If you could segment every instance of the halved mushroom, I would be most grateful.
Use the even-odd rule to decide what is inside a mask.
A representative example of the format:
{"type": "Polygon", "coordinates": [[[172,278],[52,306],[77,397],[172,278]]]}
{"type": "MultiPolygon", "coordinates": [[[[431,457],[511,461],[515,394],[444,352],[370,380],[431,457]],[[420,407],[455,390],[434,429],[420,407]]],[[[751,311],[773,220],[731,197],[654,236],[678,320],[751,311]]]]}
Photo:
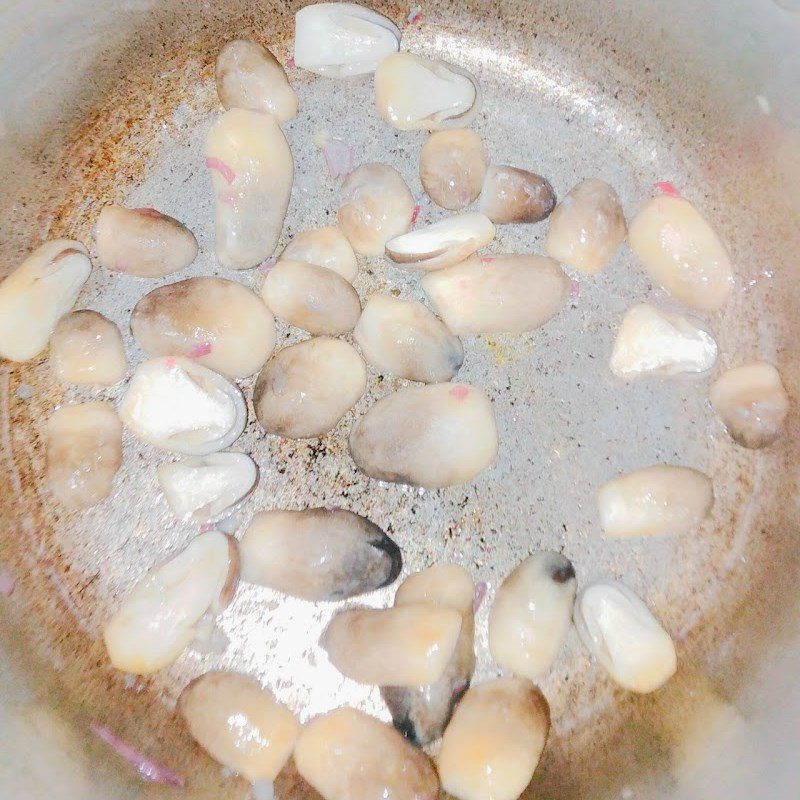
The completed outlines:
{"type": "Polygon", "coordinates": [[[71,509],[84,509],[95,505],[104,499],[111,491],[114,477],[122,462],[122,425],[111,404],[102,400],[85,403],[63,406],[54,411],[48,420],[46,429],[47,481],[50,489],[62,504],[71,509]]]}
{"type": "Polygon", "coordinates": [[[188,458],[181,461],[161,464],[157,469],[158,481],[172,511],[181,520],[190,519],[202,523],[223,518],[239,503],[253,491],[258,480],[258,469],[254,461],[245,453],[221,452],[198,458],[188,458]]]}
{"type": "Polygon", "coordinates": [[[558,205],[550,216],[550,225],[545,246],[548,256],[588,274],[596,274],[604,268],[627,235],[627,227],[623,210],[617,194],[611,186],[599,179],[587,179],[576,185],[558,205]]]}
{"type": "Polygon", "coordinates": [[[488,158],[482,139],[473,131],[468,129],[454,129],[431,133],[422,148],[420,156],[420,178],[425,191],[434,203],[448,210],[460,210],[466,207],[479,196],[487,172],[488,158]]]}
{"type": "Polygon", "coordinates": [[[228,605],[232,598],[238,581],[239,561],[236,540],[217,531],[212,531],[195,537],[184,550],[146,574],[136,585],[106,625],[103,635],[112,665],[118,669],[135,674],[150,674],[172,663],[191,642],[202,619],[209,613],[216,615],[228,605]]]}
{"type": "Polygon", "coordinates": [[[353,3],[333,3],[308,4],[295,13],[295,39],[294,56],[297,67],[331,78],[343,78],[373,72],[385,57],[399,49],[401,34],[395,24],[381,14],[353,3]]]}
{"type": "Polygon", "coordinates": [[[252,677],[232,672],[213,671],[204,674],[190,683],[179,696],[178,709],[183,717],[192,736],[215,760],[252,782],[274,780],[290,757],[300,731],[300,725],[293,713],[252,677]]]}
{"type": "Polygon", "coordinates": [[[638,304],[627,311],[619,327],[610,362],[612,374],[629,381],[644,375],[675,375],[683,373],[701,373],[710,370],[716,362],[718,350],[716,342],[709,333],[693,324],[686,318],[660,310],[648,304],[638,304]]]}
{"type": "Polygon", "coordinates": [[[276,340],[275,322],[271,312],[253,292],[237,282],[216,277],[195,277],[157,288],[147,294],[136,304],[131,317],[131,332],[139,345],[149,356],[184,356],[233,379],[246,377],[260,370],[272,352],[276,340]]]}
{"type": "Polygon", "coordinates": [[[269,587],[293,596],[313,601],[347,599],[394,583],[402,568],[402,555],[396,543],[376,525],[364,517],[342,509],[315,508],[301,511],[267,511],[256,514],[247,529],[241,542],[242,574],[244,580],[269,587]]]}
{"type": "Polygon", "coordinates": [[[45,243],[32,252],[19,266],[0,283],[0,356],[18,362],[30,360],[43,351],[60,318],[70,311],[91,271],[91,265],[86,249],[81,243],[63,238],[45,243]]]}
{"type": "Polygon", "coordinates": [[[368,299],[353,334],[354,339],[359,346],[367,361],[380,371],[402,378],[429,383],[450,381],[456,374],[464,361],[464,352],[462,344],[430,310],[417,301],[400,299],[387,295],[375,294],[368,299]]]}
{"type": "Polygon", "coordinates": [[[298,103],[296,94],[290,85],[283,68],[270,50],[250,40],[234,40],[224,45],[217,58],[215,72],[217,91],[221,103],[226,109],[241,108],[274,114],[282,123],[295,117],[298,103]]]}
{"type": "Polygon", "coordinates": [[[423,129],[430,130],[465,127],[474,117],[479,106],[480,91],[477,79],[467,70],[445,61],[437,59],[430,59],[407,52],[398,52],[385,57],[375,71],[375,102],[378,111],[387,123],[401,130],[423,129]]]}
{"type": "Polygon", "coordinates": [[[151,278],[162,277],[186,268],[194,261],[198,252],[198,244],[192,232],[179,221],[152,208],[130,208],[112,204],[104,207],[100,212],[95,233],[98,263],[108,269],[139,277],[151,278]]]}
{"type": "Polygon", "coordinates": [[[368,256],[383,255],[387,241],[409,230],[415,208],[415,201],[407,185],[397,170],[385,164],[370,163],[359,166],[348,175],[342,187],[341,203],[338,212],[339,226],[356,252],[368,256]]]}
{"type": "Polygon", "coordinates": [[[143,362],[135,370],[119,408],[120,418],[138,437],[152,445],[173,452],[200,456],[226,449],[241,435],[247,420],[247,410],[240,390],[219,374],[188,359],[177,357],[160,357],[143,362]]]}
{"type": "Polygon", "coordinates": [[[487,217],[482,214],[473,212],[448,217],[423,228],[417,229],[393,238],[388,241],[385,248],[387,257],[404,268],[428,271],[441,269],[460,262],[489,243],[495,237],[495,227],[487,217]]]}
{"type": "Polygon", "coordinates": [[[554,192],[549,182],[541,176],[526,170],[504,165],[500,166],[492,165],[487,170],[480,197],[480,209],[493,223],[536,223],[550,215],[556,203],[554,192]]]}
{"type": "Polygon", "coordinates": [[[529,680],[521,678],[500,678],[472,687],[460,702],[444,735],[438,759],[438,767],[443,789],[458,800],[516,800],[528,786],[537,766],[548,736],[550,725],[549,705],[540,691],[529,680]]]}
{"type": "Polygon", "coordinates": [[[405,388],[380,400],[353,425],[349,441],[350,452],[358,467],[370,477],[431,488],[438,488],[470,482],[495,459],[498,447],[497,429],[494,412],[490,400],[482,390],[463,384],[444,383],[420,387],[405,388]]]}
{"type": "Polygon", "coordinates": [[[316,337],[280,350],[268,363],[260,373],[254,388],[253,403],[257,418],[264,429],[269,433],[296,439],[319,437],[331,431],[363,394],[366,388],[367,374],[364,362],[352,346],[343,341],[327,337],[316,337]]]}
{"type": "Polygon", "coordinates": [[[281,260],[300,261],[318,265],[334,271],[350,282],[354,280],[358,271],[356,256],[350,243],[337,226],[327,226],[301,232],[294,237],[282,252],[281,260]]]}
{"type": "Polygon", "coordinates": [[[299,774],[326,800],[436,800],[439,796],[439,781],[434,767],[427,755],[410,744],[391,727],[358,710],[350,708],[340,708],[316,718],[303,727],[295,747],[294,758],[299,774]]]}
{"type": "Polygon", "coordinates": [[[322,334],[339,335],[353,331],[361,312],[361,306],[358,294],[351,284],[335,271],[314,264],[298,261],[280,260],[267,274],[261,290],[262,298],[270,310],[279,318],[293,325],[316,335],[322,334]]]}
{"type": "Polygon", "coordinates": [[[601,487],[597,495],[597,500],[602,528],[607,536],[619,538],[673,534],[678,535],[692,531],[707,517],[713,505],[714,497],[712,480],[706,475],[692,468],[667,465],[656,465],[628,473],[612,480],[601,487]]]}
{"type": "Polygon", "coordinates": [[[577,583],[573,566],[567,558],[555,551],[540,551],[524,560],[503,581],[490,611],[488,633],[489,647],[493,658],[501,666],[518,675],[534,680],[545,675],[557,657],[570,627],[577,583]]]}
{"type": "Polygon", "coordinates": [[[569,280],[557,263],[549,258],[533,255],[494,254],[486,257],[473,256],[460,264],[423,276],[421,286],[450,330],[457,334],[482,333],[518,333],[533,330],[543,325],[561,309],[569,294],[569,280]]]}
{"type": "Polygon", "coordinates": [[[647,202],[637,213],[631,223],[629,235],[630,246],[650,276],[685,306],[702,311],[716,311],[723,305],[732,287],[733,281],[730,258],[725,247],[707,221],[690,202],[680,197],[662,194],[647,202]]]}
{"type": "Polygon", "coordinates": [[[209,131],[206,142],[206,161],[215,195],[215,219],[216,253],[221,265],[235,269],[250,269],[272,256],[278,241],[290,198],[294,169],[291,151],[275,115],[245,109],[233,108],[222,114],[209,131]]]}
{"type": "Polygon", "coordinates": [[[432,684],[441,678],[455,651],[462,624],[462,614],[450,608],[416,603],[385,609],[346,609],[335,615],[321,637],[320,644],[325,649],[332,664],[345,676],[359,683],[372,685],[417,686],[432,684]]]}
{"type": "Polygon", "coordinates": [[[778,437],[790,407],[790,402],[778,371],[773,365],[763,362],[754,362],[724,371],[712,384],[708,395],[712,406],[723,422],[732,438],[740,445],[750,448],[762,448],[772,443],[778,437]]]}
{"type": "Polygon", "coordinates": [[[578,633],[583,644],[615,681],[624,688],[639,693],[649,693],[663,686],[676,671],[677,661],[674,645],[670,637],[640,598],[624,585],[610,581],[601,581],[586,586],[578,595],[575,606],[574,619],[578,633]]]}
{"type": "Polygon", "coordinates": [[[80,310],[62,317],[56,327],[50,342],[50,361],[57,376],[61,382],[89,385],[111,386],[122,380],[127,372],[127,363],[121,334],[116,325],[101,314],[90,310],[80,310]]]}

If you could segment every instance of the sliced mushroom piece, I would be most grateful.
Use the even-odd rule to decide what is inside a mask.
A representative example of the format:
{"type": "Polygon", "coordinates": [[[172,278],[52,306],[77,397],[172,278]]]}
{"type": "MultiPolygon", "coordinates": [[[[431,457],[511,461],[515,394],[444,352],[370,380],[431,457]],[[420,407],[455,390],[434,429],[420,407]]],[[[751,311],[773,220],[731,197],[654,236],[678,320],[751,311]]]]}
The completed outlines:
{"type": "Polygon", "coordinates": [[[417,686],[432,684],[441,678],[455,651],[462,624],[462,614],[450,608],[440,607],[425,603],[405,605],[387,609],[347,609],[336,614],[322,635],[320,643],[326,651],[331,662],[342,674],[358,683],[376,685],[417,686]]]}
{"type": "Polygon", "coordinates": [[[372,478],[431,488],[441,488],[470,482],[495,459],[498,448],[497,426],[491,402],[482,390],[463,384],[444,383],[420,387],[405,388],[380,400],[353,425],[349,441],[350,453],[359,468],[372,478]]]}
{"type": "Polygon", "coordinates": [[[708,476],[692,468],[667,465],[656,465],[625,474],[606,483],[598,490],[597,500],[602,528],[607,536],[619,538],[673,534],[678,535],[690,532],[697,528],[710,512],[714,499],[713,484],[708,476]]]}
{"type": "Polygon", "coordinates": [[[216,615],[226,607],[232,599],[238,581],[239,565],[238,549],[234,539],[215,530],[195,537],[184,550],[146,574],[136,585],[107,624],[103,635],[112,666],[123,671],[142,675],[154,673],[177,659],[194,637],[199,623],[209,613],[216,615]]]}
{"type": "Polygon", "coordinates": [[[319,437],[331,431],[360,398],[366,389],[367,376],[365,363],[352,346],[343,341],[327,337],[316,337],[280,350],[261,371],[254,387],[253,404],[259,423],[269,433],[296,439],[319,437]]]}
{"type": "Polygon", "coordinates": [[[114,476],[122,463],[122,425],[110,402],[95,401],[79,404],[62,406],[53,412],[48,421],[46,430],[47,480],[50,489],[62,505],[75,510],[83,509],[96,505],[111,493],[114,476]]]}
{"type": "Polygon", "coordinates": [[[464,360],[464,351],[460,339],[451,333],[437,317],[421,303],[411,300],[405,300],[386,295],[377,294],[371,296],[365,306],[353,334],[354,339],[368,362],[382,372],[402,378],[429,383],[449,381],[456,375],[464,360]]]}
{"type": "Polygon", "coordinates": [[[427,58],[406,52],[399,52],[387,56],[378,66],[375,72],[375,101],[378,112],[386,122],[400,130],[458,128],[467,126],[477,113],[480,97],[480,89],[476,78],[466,70],[443,60],[427,58]]]}
{"type": "Polygon", "coordinates": [[[466,128],[432,132],[421,149],[420,158],[420,178],[425,191],[434,203],[448,210],[463,210],[480,195],[487,171],[488,157],[482,139],[473,131],[466,128]]]}
{"type": "Polygon", "coordinates": [[[710,334],[683,317],[665,312],[647,304],[638,304],[627,311],[619,327],[610,362],[612,374],[629,381],[644,375],[664,375],[669,376],[685,373],[703,373],[712,369],[717,360],[718,348],[716,342],[710,334]]]}
{"type": "Polygon", "coordinates": [[[269,49],[249,40],[234,40],[224,45],[217,58],[215,72],[217,91],[221,103],[226,109],[239,108],[274,114],[282,123],[295,117],[298,105],[297,96],[288,81],[284,69],[269,49]]]}
{"type": "Polygon", "coordinates": [[[404,268],[428,271],[441,269],[460,262],[492,241],[495,235],[495,227],[487,217],[479,213],[466,213],[446,218],[430,225],[401,235],[388,241],[385,248],[387,257],[404,268]]]}
{"type": "Polygon", "coordinates": [[[149,356],[182,356],[191,359],[232,379],[244,378],[258,371],[268,359],[274,348],[276,337],[275,322],[271,313],[258,296],[238,282],[215,277],[194,277],[155,289],[147,294],[136,304],[131,317],[131,332],[139,345],[149,356]]]}
{"type": "Polygon", "coordinates": [[[533,330],[543,325],[561,309],[569,294],[569,280],[555,260],[541,256],[499,254],[482,257],[473,256],[460,264],[423,276],[421,286],[450,330],[457,334],[519,333],[533,330]]]}
{"type": "Polygon", "coordinates": [[[244,453],[222,452],[196,458],[188,458],[181,461],[161,464],[157,469],[158,481],[172,511],[181,520],[190,519],[202,523],[223,518],[238,504],[252,492],[258,480],[258,469],[253,459],[244,453]]]}
{"type": "Polygon", "coordinates": [[[631,223],[629,237],[630,246],[650,276],[679,301],[690,308],[702,311],[716,311],[723,305],[732,287],[733,279],[730,258],[725,247],[707,221],[690,202],[682,198],[662,194],[647,202],[636,214],[631,223]]]}
{"type": "Polygon", "coordinates": [[[72,240],[60,239],[47,242],[32,252],[27,259],[0,283],[0,356],[18,362],[27,361],[35,357],[44,350],[60,318],[70,311],[91,271],[91,265],[85,246],[72,240]]]}
{"type": "Polygon", "coordinates": [[[755,362],[727,370],[718,377],[711,386],[709,396],[712,406],[723,422],[734,441],[747,448],[762,448],[774,442],[779,435],[790,407],[790,401],[778,371],[773,365],[763,362],[755,362]]]}
{"type": "Polygon", "coordinates": [[[663,686],[677,670],[676,649],[670,637],[640,598],[624,585],[609,580],[589,584],[579,593],[575,605],[574,620],[580,639],[592,655],[616,682],[625,689],[640,693],[649,693],[663,686]]]}
{"type": "Polygon", "coordinates": [[[56,327],[50,342],[50,360],[57,377],[62,382],[83,385],[111,386],[122,380],[127,372],[127,363],[121,333],[115,324],[98,312],[82,309],[62,317],[56,327]]]}
{"type": "Polygon", "coordinates": [[[521,678],[499,678],[472,687],[460,702],[444,735],[437,763],[443,789],[458,800],[516,800],[524,791],[532,779],[548,736],[550,725],[549,705],[540,691],[529,680],[521,678]]]}
{"type": "Polygon", "coordinates": [[[339,335],[353,331],[361,312],[361,306],[358,294],[351,284],[335,271],[314,264],[298,261],[280,260],[267,274],[262,287],[262,299],[275,315],[286,322],[316,335],[322,334],[339,335]]]}
{"type": "Polygon", "coordinates": [[[492,165],[487,170],[480,197],[480,209],[493,223],[536,223],[548,217],[552,212],[556,202],[554,192],[549,182],[541,176],[526,170],[505,165],[499,166],[492,165]]]}
{"type": "Polygon", "coordinates": [[[383,255],[387,241],[408,231],[411,225],[415,207],[415,201],[407,185],[397,170],[385,164],[370,163],[359,166],[349,174],[343,185],[338,217],[339,226],[356,252],[368,256],[383,255]]]}
{"type": "Polygon", "coordinates": [[[588,179],[576,185],[558,205],[550,216],[550,225],[545,246],[548,256],[588,274],[596,274],[606,266],[616,250],[626,237],[627,227],[619,197],[613,188],[602,180],[588,179]]]}
{"type": "Polygon", "coordinates": [[[283,260],[306,262],[330,269],[352,283],[358,272],[357,260],[351,244],[337,226],[327,226],[302,232],[293,238],[281,254],[283,260]]]}
{"type": "Polygon", "coordinates": [[[233,108],[222,114],[208,133],[205,154],[215,196],[215,233],[217,258],[223,266],[234,269],[249,269],[269,258],[275,250],[288,206],[293,181],[294,167],[291,151],[275,116],[245,109],[233,108]]]}
{"type": "Polygon", "coordinates": [[[301,8],[295,15],[295,41],[294,56],[297,67],[331,78],[342,78],[374,72],[379,63],[388,55],[399,50],[401,34],[395,24],[381,14],[353,3],[320,3],[301,8]]]}
{"type": "Polygon", "coordinates": [[[331,601],[349,598],[387,586],[395,581],[402,567],[402,554],[396,543],[376,525],[364,517],[342,509],[315,508],[301,511],[267,511],[256,514],[247,529],[241,543],[243,580],[269,587],[293,596],[312,601],[331,601]]]}
{"type": "Polygon", "coordinates": [[[241,435],[247,420],[247,409],[240,390],[219,374],[188,359],[176,357],[161,357],[142,362],[136,369],[119,408],[120,418],[138,437],[152,445],[168,451],[190,455],[202,456],[227,448],[241,435]]]}
{"type": "Polygon", "coordinates": [[[178,703],[178,709],[183,717],[192,736],[215,760],[252,782],[274,780],[290,757],[300,731],[300,725],[293,713],[252,677],[232,672],[211,671],[192,681],[181,693],[178,703]]]}
{"type": "Polygon", "coordinates": [[[326,800],[436,800],[439,796],[439,781],[434,767],[427,755],[410,744],[391,727],[356,709],[340,708],[312,720],[302,729],[295,748],[294,758],[299,774],[326,800]]]}

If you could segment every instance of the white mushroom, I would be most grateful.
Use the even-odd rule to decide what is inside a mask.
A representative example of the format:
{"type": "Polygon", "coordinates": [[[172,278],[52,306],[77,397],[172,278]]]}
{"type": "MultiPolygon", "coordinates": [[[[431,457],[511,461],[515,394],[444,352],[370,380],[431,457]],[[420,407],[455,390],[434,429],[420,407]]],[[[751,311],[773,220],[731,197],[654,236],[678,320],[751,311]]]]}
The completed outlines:
{"type": "Polygon", "coordinates": [[[253,491],[258,480],[258,469],[254,461],[245,453],[221,452],[197,458],[187,458],[181,461],[164,463],[157,467],[158,481],[172,511],[180,519],[204,523],[222,518],[253,491]]]}
{"type": "Polygon", "coordinates": [[[631,223],[629,235],[630,246],[651,277],[685,306],[702,311],[716,311],[723,305],[732,287],[733,280],[730,260],[727,250],[709,224],[691,203],[684,199],[663,194],[648,201],[637,213],[631,223]]]}
{"type": "Polygon", "coordinates": [[[466,127],[475,115],[479,105],[480,91],[476,78],[466,70],[446,61],[430,59],[406,52],[399,52],[387,56],[379,65],[375,73],[375,101],[378,112],[391,125],[401,130],[423,129],[431,130],[466,127]]]}
{"type": "Polygon", "coordinates": [[[295,15],[295,41],[294,56],[297,67],[331,78],[343,78],[373,72],[386,55],[398,51],[401,35],[399,29],[387,18],[376,12],[353,3],[320,3],[301,8],[295,15]]]}
{"type": "Polygon", "coordinates": [[[227,448],[241,435],[247,420],[247,410],[240,390],[219,374],[188,359],[176,357],[160,357],[143,362],[135,370],[119,409],[120,418],[138,437],[154,446],[177,453],[202,456],[227,448]]]}
{"type": "Polygon", "coordinates": [[[602,486],[596,495],[602,528],[607,536],[618,538],[688,533],[697,528],[710,512],[714,499],[713,484],[708,476],[692,468],[666,465],[656,465],[628,473],[612,480],[602,486]]]}
{"type": "Polygon", "coordinates": [[[460,262],[489,243],[495,237],[495,228],[491,221],[482,214],[473,212],[451,216],[420,229],[414,230],[391,239],[386,244],[386,256],[403,268],[428,271],[441,269],[460,262]]]}
{"type": "Polygon", "coordinates": [[[48,420],[46,429],[47,481],[50,489],[62,505],[77,510],[94,506],[105,498],[111,491],[114,477],[122,462],[122,424],[110,403],[99,401],[63,406],[54,411],[48,420]]]}
{"type": "Polygon", "coordinates": [[[247,529],[241,542],[242,576],[244,580],[272,588],[290,595],[313,601],[346,599],[392,584],[402,568],[402,556],[397,544],[376,525],[364,517],[342,509],[313,508],[301,511],[267,511],[256,514],[247,529]]]}
{"type": "Polygon", "coordinates": [[[418,686],[432,684],[441,678],[454,653],[462,625],[462,615],[453,609],[426,604],[411,604],[385,609],[346,609],[335,615],[322,635],[320,643],[326,651],[331,662],[343,675],[361,684],[404,686],[418,686]]]}
{"type": "Polygon", "coordinates": [[[617,194],[613,188],[602,180],[587,179],[575,186],[557,206],[550,216],[550,225],[545,246],[548,256],[588,274],[596,274],[606,266],[619,245],[624,241],[627,231],[625,217],[617,194]]]}
{"type": "Polygon", "coordinates": [[[277,120],[273,115],[250,110],[234,108],[223,113],[210,130],[207,136],[205,154],[215,196],[215,227],[216,253],[221,265],[235,269],[250,269],[272,256],[279,238],[290,197],[294,170],[291,151],[277,120]]]}
{"type": "Polygon", "coordinates": [[[274,780],[290,757],[300,731],[300,725],[292,712],[278,701],[252,677],[230,672],[212,671],[204,674],[190,683],[179,696],[178,709],[183,717],[192,736],[215,760],[252,782],[274,780]]]}
{"type": "Polygon", "coordinates": [[[264,302],[277,317],[293,325],[316,335],[323,334],[338,335],[353,331],[361,312],[361,306],[358,294],[351,284],[335,271],[314,264],[298,261],[280,260],[269,272],[264,281],[261,292],[264,302]]]}
{"type": "Polygon", "coordinates": [[[57,325],[50,341],[50,361],[57,377],[61,382],[88,385],[111,386],[122,380],[127,372],[127,363],[121,334],[116,325],[101,314],[90,310],[81,310],[65,315],[57,325]]]}
{"type": "Polygon", "coordinates": [[[380,372],[411,380],[432,383],[450,381],[456,374],[464,361],[464,351],[460,339],[452,334],[440,320],[421,303],[411,300],[405,300],[386,295],[377,294],[371,296],[365,306],[353,334],[354,339],[368,362],[377,368],[380,372]]]}
{"type": "Polygon", "coordinates": [[[350,282],[354,280],[358,271],[356,256],[351,245],[338,226],[327,226],[301,232],[294,237],[282,252],[281,260],[300,261],[318,265],[334,271],[350,282]]]}
{"type": "Polygon", "coordinates": [[[380,400],[353,425],[349,441],[350,452],[358,467],[370,477],[431,488],[441,488],[470,482],[495,459],[498,447],[497,429],[494,412],[490,401],[482,390],[463,384],[442,383],[428,386],[405,388],[380,400]]]}
{"type": "Polygon", "coordinates": [[[194,261],[198,252],[198,244],[192,232],[179,221],[152,208],[128,208],[111,203],[101,210],[95,232],[98,263],[107,269],[139,277],[151,278],[162,277],[186,268],[194,261]]]}
{"type": "Polygon", "coordinates": [[[269,433],[296,439],[318,437],[330,432],[363,394],[366,388],[367,374],[364,362],[352,346],[343,341],[327,337],[316,337],[280,350],[267,364],[259,375],[253,391],[253,405],[260,424],[269,433]]]}
{"type": "Polygon", "coordinates": [[[432,132],[421,149],[419,166],[422,185],[433,202],[447,210],[462,210],[475,200],[481,192],[488,165],[488,157],[482,139],[473,131],[466,128],[432,132]]]}
{"type": "Polygon", "coordinates": [[[32,252],[27,259],[0,283],[0,356],[18,362],[30,360],[43,351],[60,318],[71,310],[92,269],[85,247],[79,242],[63,239],[47,242],[32,252]]]}
{"type": "Polygon", "coordinates": [[[148,573],[139,581],[106,625],[103,635],[112,665],[122,671],[141,675],[153,673],[172,663],[191,642],[197,631],[197,626],[208,613],[217,614],[227,606],[234,594],[238,578],[239,562],[236,541],[216,530],[195,537],[185,549],[148,573]]]}
{"type": "Polygon", "coordinates": [[[439,796],[439,781],[434,767],[427,755],[410,744],[391,727],[356,709],[340,708],[314,719],[303,727],[295,747],[294,758],[299,774],[326,800],[436,800],[439,796]]]}
{"type": "Polygon", "coordinates": [[[549,551],[540,551],[527,558],[506,577],[498,591],[490,612],[488,631],[489,647],[493,658],[500,665],[518,675],[534,680],[543,677],[553,664],[569,630],[576,591],[575,571],[570,561],[561,554],[549,551]]]}
{"type": "Polygon", "coordinates": [[[342,187],[341,203],[338,212],[339,226],[356,252],[368,256],[383,255],[387,241],[409,230],[415,208],[415,201],[407,185],[397,170],[385,164],[370,163],[359,166],[348,175],[342,187]]]}
{"type": "Polygon", "coordinates": [[[718,350],[716,342],[710,334],[683,317],[665,312],[647,304],[639,304],[628,310],[623,318],[618,331],[610,361],[610,369],[614,375],[629,381],[643,375],[664,375],[669,376],[685,373],[700,373],[709,371],[716,362],[718,350]]]}
{"type": "Polygon", "coordinates": [[[276,341],[275,321],[269,309],[252,291],[237,282],[215,277],[195,277],[157,288],[147,294],[136,304],[131,317],[131,332],[139,345],[149,356],[182,356],[191,359],[232,379],[244,378],[258,371],[270,356],[276,341]]]}
{"type": "Polygon", "coordinates": [[[673,641],[644,603],[627,586],[611,581],[591,583],[579,593],[575,605],[574,620],[579,635],[584,645],[614,680],[625,689],[640,693],[649,693],[663,686],[676,671],[677,659],[673,641]]]}
{"type": "Polygon", "coordinates": [[[482,333],[518,333],[533,330],[543,325],[561,309],[569,294],[569,280],[557,263],[549,258],[533,255],[495,254],[483,257],[473,256],[460,264],[423,276],[421,286],[450,330],[457,334],[482,333]]]}
{"type": "Polygon", "coordinates": [[[530,681],[520,678],[499,678],[472,687],[460,702],[444,735],[437,763],[443,789],[458,800],[516,800],[528,786],[536,768],[549,733],[550,715],[548,703],[540,691],[530,681]]]}
{"type": "Polygon", "coordinates": [[[298,102],[297,97],[289,82],[282,66],[269,49],[249,40],[234,40],[224,45],[217,58],[215,72],[217,91],[221,103],[226,109],[241,108],[274,114],[280,122],[286,122],[296,115],[298,102]]]}
{"type": "Polygon", "coordinates": [[[495,223],[536,223],[550,215],[555,205],[555,195],[549,182],[541,176],[526,170],[505,165],[499,166],[492,165],[487,170],[480,197],[480,210],[495,223]]]}

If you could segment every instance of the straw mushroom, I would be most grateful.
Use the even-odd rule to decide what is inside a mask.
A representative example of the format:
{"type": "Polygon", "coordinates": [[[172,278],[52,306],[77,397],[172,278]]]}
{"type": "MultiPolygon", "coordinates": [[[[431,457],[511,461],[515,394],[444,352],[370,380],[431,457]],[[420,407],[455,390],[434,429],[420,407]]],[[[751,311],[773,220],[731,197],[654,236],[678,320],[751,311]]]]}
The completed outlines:
{"type": "Polygon", "coordinates": [[[338,226],[327,226],[298,233],[281,253],[281,260],[300,261],[318,265],[334,271],[351,283],[356,277],[358,270],[357,260],[351,245],[338,226]]]}
{"type": "Polygon", "coordinates": [[[50,347],[50,360],[56,375],[61,382],[82,385],[111,386],[122,380],[127,372],[127,363],[121,334],[116,325],[100,313],[89,310],[71,312],[59,321],[51,338],[50,347]]]}
{"type": "Polygon", "coordinates": [[[421,149],[420,158],[420,178],[425,191],[434,203],[446,209],[455,211],[464,209],[480,195],[487,171],[488,157],[482,139],[473,131],[466,128],[432,132],[421,149]]]}
{"type": "Polygon", "coordinates": [[[536,223],[546,218],[552,211],[555,206],[555,194],[549,182],[541,176],[527,170],[503,165],[499,166],[493,165],[487,169],[480,196],[480,210],[494,223],[536,223]]]}

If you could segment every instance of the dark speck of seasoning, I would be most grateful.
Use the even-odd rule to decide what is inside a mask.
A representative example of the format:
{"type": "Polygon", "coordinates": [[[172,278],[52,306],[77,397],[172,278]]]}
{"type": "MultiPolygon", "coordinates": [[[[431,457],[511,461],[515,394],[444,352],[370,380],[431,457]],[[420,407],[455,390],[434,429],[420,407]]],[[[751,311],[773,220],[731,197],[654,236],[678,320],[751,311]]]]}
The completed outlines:
{"type": "Polygon", "coordinates": [[[552,573],[552,579],[557,583],[562,584],[576,577],[573,565],[570,564],[559,568],[552,573]]]}

